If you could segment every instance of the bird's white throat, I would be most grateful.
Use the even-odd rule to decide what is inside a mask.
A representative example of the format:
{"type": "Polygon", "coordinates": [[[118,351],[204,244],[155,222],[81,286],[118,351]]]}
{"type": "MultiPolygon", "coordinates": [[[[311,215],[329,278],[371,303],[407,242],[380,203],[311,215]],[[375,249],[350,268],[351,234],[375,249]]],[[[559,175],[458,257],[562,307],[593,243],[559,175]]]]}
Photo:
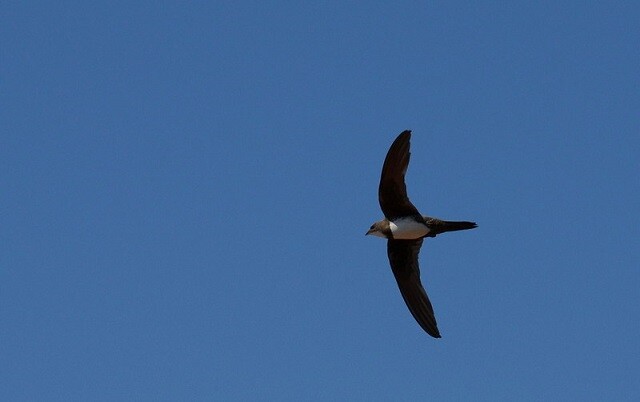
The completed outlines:
{"type": "Polygon", "coordinates": [[[418,222],[411,218],[402,218],[394,221],[389,221],[390,228],[394,239],[418,239],[423,237],[429,233],[429,229],[424,223],[418,222]]]}

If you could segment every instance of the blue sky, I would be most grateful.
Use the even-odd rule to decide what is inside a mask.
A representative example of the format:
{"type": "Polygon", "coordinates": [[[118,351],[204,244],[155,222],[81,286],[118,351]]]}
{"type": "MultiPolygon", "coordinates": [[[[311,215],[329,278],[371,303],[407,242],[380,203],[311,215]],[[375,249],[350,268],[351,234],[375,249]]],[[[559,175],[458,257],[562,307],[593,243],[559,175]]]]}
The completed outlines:
{"type": "Polygon", "coordinates": [[[0,7],[0,328],[0,400],[636,400],[640,395],[640,246],[640,27],[640,7],[634,2],[275,2],[4,2],[0,7]],[[423,333],[405,308],[388,265],[384,240],[363,236],[370,224],[382,216],[376,198],[383,157],[397,133],[412,129],[412,159],[407,178],[410,198],[423,213],[447,219],[477,221],[480,228],[427,240],[421,252],[422,277],[434,306],[443,339],[436,340],[423,333]]]}

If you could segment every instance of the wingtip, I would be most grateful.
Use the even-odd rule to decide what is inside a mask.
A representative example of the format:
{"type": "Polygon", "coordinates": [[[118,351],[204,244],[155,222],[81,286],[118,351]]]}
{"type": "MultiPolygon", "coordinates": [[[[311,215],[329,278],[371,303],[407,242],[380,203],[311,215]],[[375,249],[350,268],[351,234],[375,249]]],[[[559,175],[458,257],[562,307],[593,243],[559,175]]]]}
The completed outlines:
{"type": "Polygon", "coordinates": [[[435,328],[433,328],[429,331],[426,330],[426,328],[424,328],[428,335],[429,335],[434,338],[441,338],[441,335],[437,327],[435,328]]]}
{"type": "Polygon", "coordinates": [[[398,134],[394,141],[394,143],[398,143],[400,141],[410,140],[412,131],[410,130],[405,130],[398,134]]]}

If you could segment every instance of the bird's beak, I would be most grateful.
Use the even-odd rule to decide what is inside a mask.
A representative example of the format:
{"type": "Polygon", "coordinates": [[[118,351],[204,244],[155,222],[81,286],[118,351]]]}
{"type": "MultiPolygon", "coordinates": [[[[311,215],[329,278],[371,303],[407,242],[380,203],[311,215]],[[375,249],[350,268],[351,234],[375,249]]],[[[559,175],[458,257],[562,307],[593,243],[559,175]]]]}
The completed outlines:
{"type": "Polygon", "coordinates": [[[366,232],[365,236],[370,234],[376,231],[374,230],[376,229],[370,229],[366,232]]]}

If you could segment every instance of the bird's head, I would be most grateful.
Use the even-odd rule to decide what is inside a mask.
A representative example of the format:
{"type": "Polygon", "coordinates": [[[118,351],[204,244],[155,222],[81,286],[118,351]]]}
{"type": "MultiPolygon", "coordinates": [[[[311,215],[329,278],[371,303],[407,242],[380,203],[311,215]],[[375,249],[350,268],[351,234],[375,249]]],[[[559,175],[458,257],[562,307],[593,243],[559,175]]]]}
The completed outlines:
{"type": "Polygon", "coordinates": [[[388,233],[390,230],[389,226],[389,222],[385,219],[374,223],[366,233],[366,235],[372,235],[384,238],[389,238],[388,233]]]}

